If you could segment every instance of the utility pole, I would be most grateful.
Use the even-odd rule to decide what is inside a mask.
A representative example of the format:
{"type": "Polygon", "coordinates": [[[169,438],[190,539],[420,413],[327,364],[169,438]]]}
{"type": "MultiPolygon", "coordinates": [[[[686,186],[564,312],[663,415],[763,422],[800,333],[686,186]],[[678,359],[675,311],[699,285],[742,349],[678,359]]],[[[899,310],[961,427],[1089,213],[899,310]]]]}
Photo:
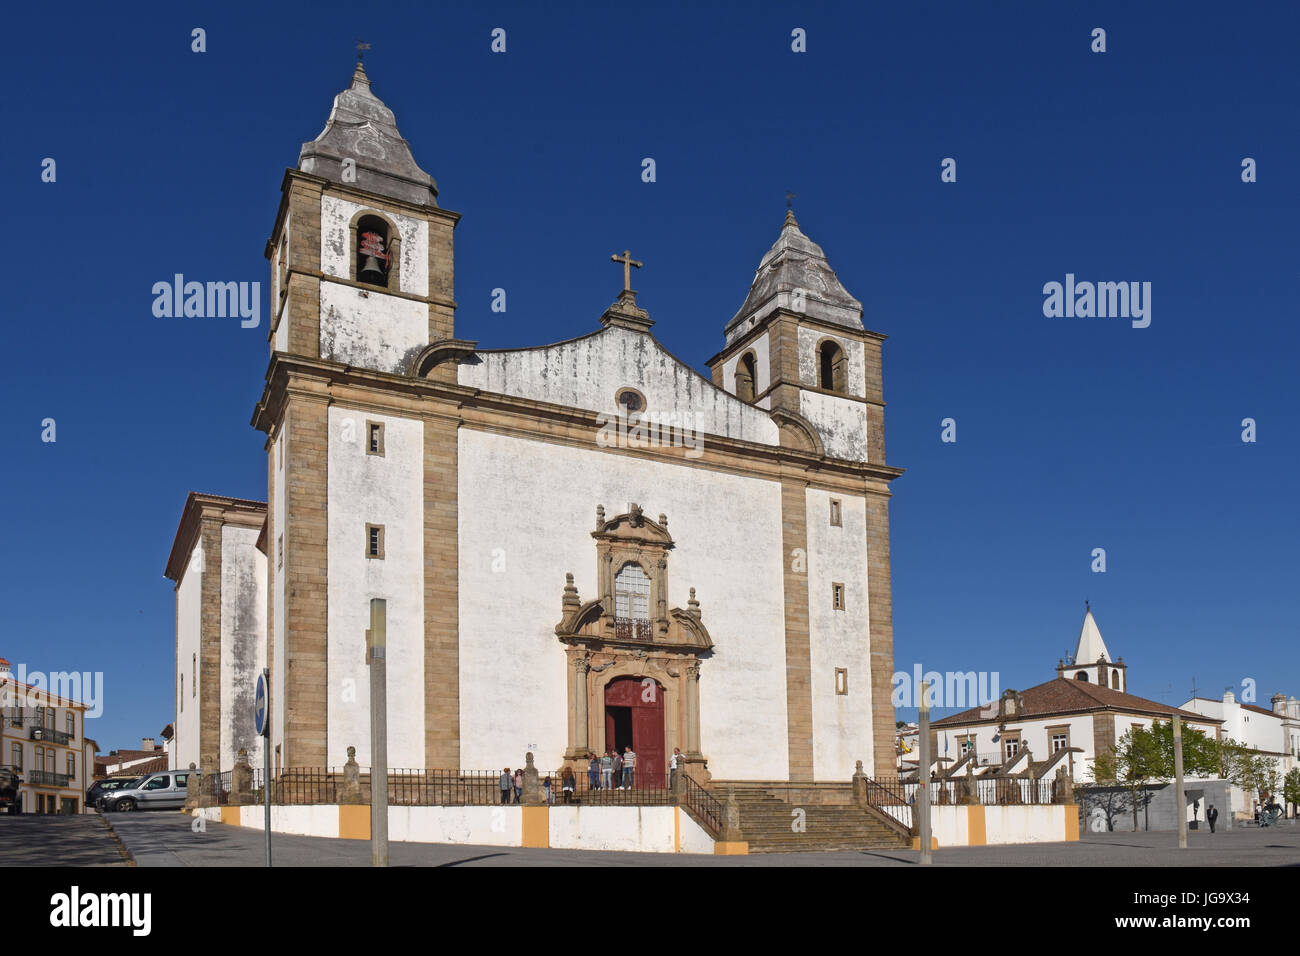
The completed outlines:
{"type": "Polygon", "coordinates": [[[1180,849],[1187,849],[1187,828],[1184,783],[1183,774],[1182,729],[1180,716],[1175,712],[1172,723],[1175,770],[1175,801],[1177,810],[1178,844],[1180,849]]]}
{"type": "Polygon", "coordinates": [[[920,685],[920,701],[918,725],[918,740],[920,771],[920,782],[915,803],[915,811],[919,819],[920,861],[922,865],[932,864],[931,847],[930,772],[931,752],[929,726],[929,681],[922,681],[920,685]]]}
{"type": "Polygon", "coordinates": [[[368,663],[370,670],[371,782],[371,823],[372,867],[387,867],[389,863],[388,833],[387,744],[386,714],[387,710],[386,677],[386,599],[374,598],[370,601],[371,626],[367,633],[368,663]]]}

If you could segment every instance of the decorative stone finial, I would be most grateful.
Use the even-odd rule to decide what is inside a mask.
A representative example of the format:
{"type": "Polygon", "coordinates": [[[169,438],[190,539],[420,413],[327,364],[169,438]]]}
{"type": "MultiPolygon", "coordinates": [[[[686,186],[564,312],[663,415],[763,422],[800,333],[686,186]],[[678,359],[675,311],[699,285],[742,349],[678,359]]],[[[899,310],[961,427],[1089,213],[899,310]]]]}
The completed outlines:
{"type": "Polygon", "coordinates": [[[580,602],[578,592],[574,583],[574,575],[570,572],[566,572],[566,583],[562,600],[562,606],[566,612],[580,606],[580,602]]]}
{"type": "Polygon", "coordinates": [[[667,531],[668,520],[666,514],[660,513],[658,517],[658,522],[663,529],[667,531]]]}
{"type": "Polygon", "coordinates": [[[692,586],[689,590],[688,611],[691,615],[698,619],[701,613],[699,603],[696,598],[696,590],[692,586]]]}
{"type": "Polygon", "coordinates": [[[598,504],[596,508],[596,523],[598,531],[602,530],[605,522],[605,510],[603,506],[598,504]]]}
{"type": "Polygon", "coordinates": [[[349,762],[350,761],[355,759],[356,750],[355,746],[348,746],[346,750],[349,762]]]}

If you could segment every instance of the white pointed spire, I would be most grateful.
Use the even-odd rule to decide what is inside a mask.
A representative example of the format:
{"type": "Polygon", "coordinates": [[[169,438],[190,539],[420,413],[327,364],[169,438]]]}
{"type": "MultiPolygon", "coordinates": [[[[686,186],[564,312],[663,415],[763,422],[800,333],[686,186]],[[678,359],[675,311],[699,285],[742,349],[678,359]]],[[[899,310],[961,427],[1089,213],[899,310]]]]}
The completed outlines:
{"type": "Polygon", "coordinates": [[[1095,664],[1099,658],[1108,663],[1112,661],[1089,606],[1086,610],[1074,655],[1074,664],[1079,665],[1095,664]]]}

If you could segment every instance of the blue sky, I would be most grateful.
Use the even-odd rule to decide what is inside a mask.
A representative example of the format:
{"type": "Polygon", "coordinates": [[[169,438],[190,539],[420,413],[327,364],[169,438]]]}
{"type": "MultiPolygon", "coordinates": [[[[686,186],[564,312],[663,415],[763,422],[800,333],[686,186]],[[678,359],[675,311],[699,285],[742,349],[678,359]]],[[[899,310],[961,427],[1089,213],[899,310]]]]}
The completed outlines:
{"type": "Polygon", "coordinates": [[[591,331],[622,282],[608,255],[628,247],[646,265],[634,279],[661,343],[703,372],[780,226],[789,189],[802,227],[821,246],[885,343],[888,461],[906,469],[891,504],[896,668],[999,671],[1002,688],[1040,683],[1072,647],[1087,597],[1113,654],[1126,658],[1133,692],[1175,704],[1196,685],[1212,696],[1254,678],[1262,704],[1276,691],[1300,695],[1296,615],[1297,314],[1297,13],[1288,4],[948,4],[428,6],[424,4],[204,5],[18,7],[11,11],[1,171],[10,212],[3,240],[8,367],[0,382],[9,545],[0,557],[5,593],[0,655],[31,669],[103,671],[105,715],[88,728],[104,749],[133,745],[171,720],[174,594],[162,571],[188,490],[264,498],[263,436],[248,425],[267,364],[266,328],[240,329],[238,320],[154,318],[150,287],[178,272],[198,280],[261,281],[283,171],[323,126],[333,96],[349,82],[354,37],[371,41],[367,70],[447,207],[464,214],[456,233],[457,335],[491,348],[542,344],[591,331]],[[1043,284],[1065,278],[1152,283],[1152,322],[1043,317],[1043,284]],[[507,29],[507,53],[489,52],[492,28],[507,29]],[[508,289],[508,312],[489,311],[494,287],[508,289]],[[957,159],[957,183],[939,182],[944,157],[957,159]],[[1242,158],[1258,161],[1258,183],[1241,182],[1242,158]],[[943,418],[957,420],[957,443],[939,441],[943,418]],[[1090,52],[1092,28],[1107,30],[1107,52],[1090,52]],[[206,29],[207,52],[190,52],[192,28],[206,29]],[[1244,417],[1257,420],[1258,442],[1240,441],[1244,417]],[[40,182],[43,158],[57,160],[57,182],[40,182]],[[807,53],[791,52],[793,28],[807,30],[807,53]],[[642,158],[656,159],[657,182],[641,182],[642,158]],[[1106,548],[1107,572],[1089,570],[1095,547],[1106,548]],[[57,442],[40,441],[45,417],[57,420],[57,442]]]}

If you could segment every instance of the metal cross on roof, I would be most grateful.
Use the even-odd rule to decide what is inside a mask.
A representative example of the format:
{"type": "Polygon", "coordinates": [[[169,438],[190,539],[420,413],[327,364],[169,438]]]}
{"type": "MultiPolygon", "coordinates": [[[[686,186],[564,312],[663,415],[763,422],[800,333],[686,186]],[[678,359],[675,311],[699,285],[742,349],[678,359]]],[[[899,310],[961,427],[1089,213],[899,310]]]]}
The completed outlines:
{"type": "Polygon", "coordinates": [[[356,43],[357,55],[358,63],[362,62],[364,54],[364,51],[370,49],[372,44],[366,43],[357,38],[356,43]]]}
{"type": "Polygon", "coordinates": [[[624,291],[631,291],[630,280],[630,269],[633,267],[639,268],[643,266],[643,263],[632,259],[630,255],[630,251],[625,250],[622,256],[616,255],[611,255],[611,261],[620,262],[624,265],[624,291]]]}
{"type": "Polygon", "coordinates": [[[792,202],[793,198],[797,198],[797,194],[788,190],[786,193],[787,199],[787,208],[792,210],[792,202]]]}

